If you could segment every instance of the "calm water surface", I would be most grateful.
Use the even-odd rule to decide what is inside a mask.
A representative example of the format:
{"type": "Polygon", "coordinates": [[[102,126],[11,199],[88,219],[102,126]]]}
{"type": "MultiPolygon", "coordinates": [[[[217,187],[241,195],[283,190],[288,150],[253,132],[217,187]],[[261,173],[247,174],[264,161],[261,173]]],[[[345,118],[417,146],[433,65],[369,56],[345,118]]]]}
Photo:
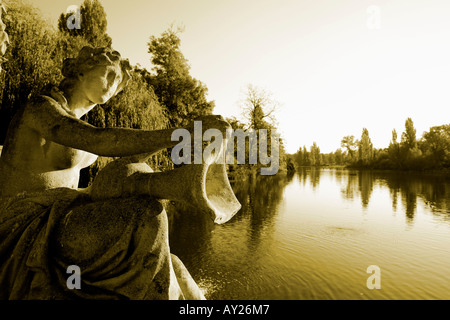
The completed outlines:
{"type": "Polygon", "coordinates": [[[268,177],[254,181],[236,183],[233,187],[243,207],[235,217],[224,225],[213,225],[209,218],[187,213],[174,221],[171,227],[170,239],[172,252],[180,257],[209,299],[269,299],[273,300],[310,299],[450,299],[450,181],[435,177],[388,172],[353,171],[345,169],[323,169],[305,168],[291,177],[268,177]],[[368,290],[366,283],[369,275],[366,268],[376,264],[381,270],[381,289],[368,290]]]}

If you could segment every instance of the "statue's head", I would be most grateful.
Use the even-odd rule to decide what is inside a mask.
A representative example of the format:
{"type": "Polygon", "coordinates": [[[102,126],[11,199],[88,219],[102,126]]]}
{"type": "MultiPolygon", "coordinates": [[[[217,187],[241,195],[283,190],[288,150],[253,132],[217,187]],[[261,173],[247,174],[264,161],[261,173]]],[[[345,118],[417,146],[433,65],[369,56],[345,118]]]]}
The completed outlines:
{"type": "Polygon", "coordinates": [[[100,48],[84,47],[79,53],[77,57],[65,59],[63,65],[62,74],[65,78],[60,86],[74,88],[83,91],[87,98],[92,102],[98,104],[103,104],[122,90],[127,84],[131,77],[130,73],[131,67],[128,60],[122,59],[118,52],[106,47],[100,48]]]}

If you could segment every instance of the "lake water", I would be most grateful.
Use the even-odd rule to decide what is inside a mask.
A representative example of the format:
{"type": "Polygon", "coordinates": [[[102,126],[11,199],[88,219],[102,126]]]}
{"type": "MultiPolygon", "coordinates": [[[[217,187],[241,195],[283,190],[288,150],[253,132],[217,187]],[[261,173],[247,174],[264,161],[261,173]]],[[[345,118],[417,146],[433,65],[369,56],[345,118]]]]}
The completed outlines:
{"type": "Polygon", "coordinates": [[[235,183],[233,187],[237,196],[243,207],[234,218],[224,225],[213,225],[209,218],[187,213],[176,220],[171,227],[170,241],[172,252],[179,256],[209,299],[291,300],[314,299],[450,299],[450,181],[436,177],[405,173],[358,171],[336,168],[323,169],[303,168],[292,177],[266,177],[258,180],[235,183]],[[367,272],[367,268],[374,265],[380,268],[380,289],[369,289],[366,282],[372,274],[367,272]]]}

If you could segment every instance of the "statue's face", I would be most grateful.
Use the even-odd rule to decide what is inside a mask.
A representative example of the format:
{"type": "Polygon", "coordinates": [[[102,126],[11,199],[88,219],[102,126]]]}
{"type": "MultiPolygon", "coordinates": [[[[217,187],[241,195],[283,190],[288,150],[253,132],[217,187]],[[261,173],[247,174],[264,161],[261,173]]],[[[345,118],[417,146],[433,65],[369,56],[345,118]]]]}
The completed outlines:
{"type": "Polygon", "coordinates": [[[119,66],[109,66],[101,65],[95,67],[84,74],[80,75],[81,87],[84,91],[88,99],[92,102],[96,104],[101,104],[106,103],[109,99],[113,97],[116,92],[118,87],[122,80],[122,74],[121,70],[119,66]]]}

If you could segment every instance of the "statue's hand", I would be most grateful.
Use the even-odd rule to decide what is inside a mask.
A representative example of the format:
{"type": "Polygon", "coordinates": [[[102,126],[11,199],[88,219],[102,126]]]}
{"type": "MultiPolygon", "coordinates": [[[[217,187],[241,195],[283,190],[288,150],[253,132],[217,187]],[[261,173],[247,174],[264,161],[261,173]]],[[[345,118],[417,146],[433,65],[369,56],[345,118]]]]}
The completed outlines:
{"type": "MultiPolygon", "coordinates": [[[[231,125],[226,121],[225,121],[223,117],[219,115],[204,115],[206,116],[201,116],[195,119],[194,121],[201,121],[202,123],[202,130],[203,132],[209,129],[217,129],[221,131],[225,136],[227,129],[231,129],[231,125]]],[[[192,134],[193,132],[194,126],[194,122],[192,122],[185,128],[188,129],[192,134]]]]}

